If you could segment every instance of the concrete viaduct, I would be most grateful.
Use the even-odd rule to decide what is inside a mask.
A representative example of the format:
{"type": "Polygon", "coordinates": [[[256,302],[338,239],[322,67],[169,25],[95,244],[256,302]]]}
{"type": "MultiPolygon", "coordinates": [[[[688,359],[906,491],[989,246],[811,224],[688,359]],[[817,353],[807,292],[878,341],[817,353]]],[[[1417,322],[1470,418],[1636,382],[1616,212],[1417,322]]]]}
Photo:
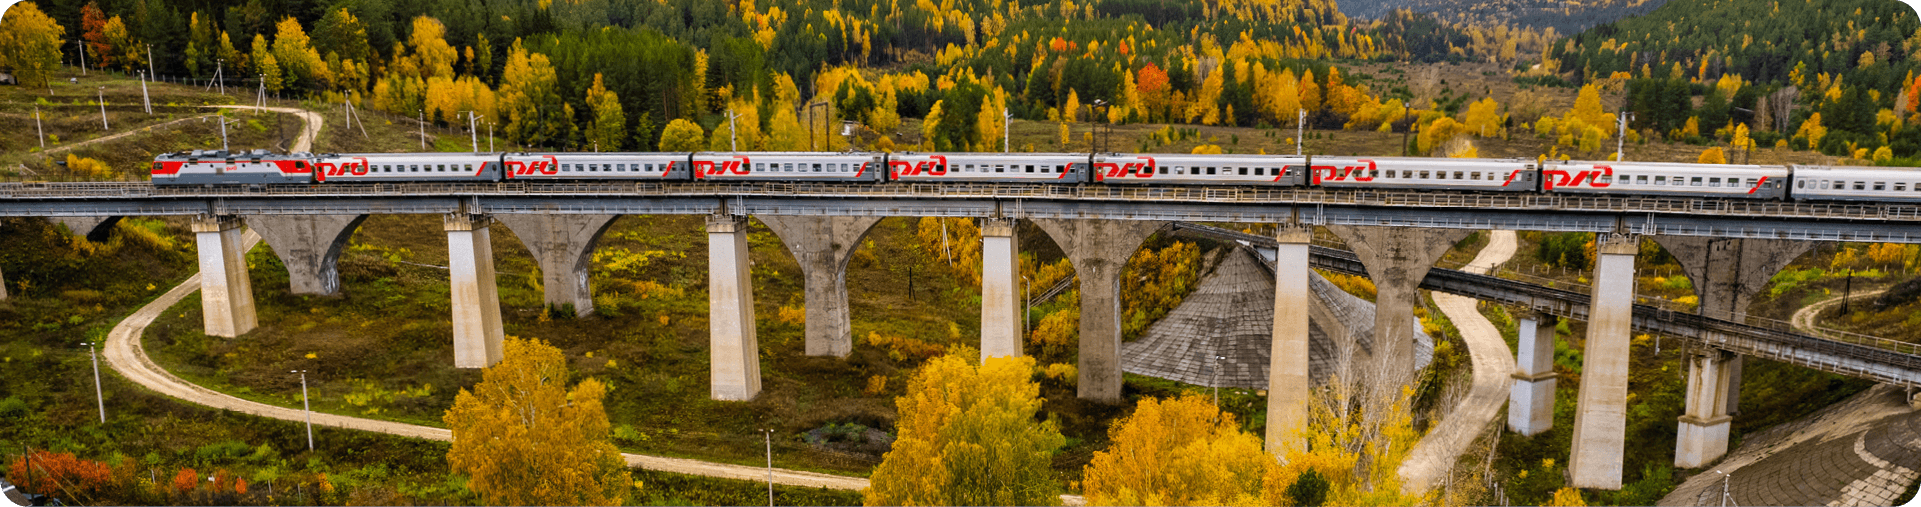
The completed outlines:
{"type": "MultiPolygon", "coordinates": [[[[368,214],[440,214],[448,237],[456,367],[478,368],[500,360],[502,331],[489,238],[489,227],[500,221],[524,241],[542,269],[546,303],[592,312],[587,260],[600,234],[621,214],[698,214],[707,216],[713,399],[751,400],[761,389],[745,222],[756,215],[781,238],[804,269],[808,355],[844,356],[852,350],[844,276],[847,259],[868,229],[883,216],[980,217],[983,243],[982,356],[1019,356],[1021,348],[1014,220],[1030,219],[1065,251],[1082,283],[1078,396],[1108,404],[1121,401],[1119,279],[1122,266],[1147,237],[1172,221],[1280,223],[1275,238],[1275,309],[1266,442],[1277,453],[1305,422],[1309,397],[1307,284],[1313,226],[1325,226],[1355,248],[1354,259],[1378,287],[1375,338],[1390,360],[1384,380],[1408,382],[1414,373],[1411,310],[1435,260],[1472,229],[1508,229],[1600,233],[1593,291],[1584,302],[1523,321],[1514,411],[1518,431],[1538,434],[1551,422],[1551,334],[1541,335],[1556,315],[1586,318],[1588,338],[1569,470],[1574,487],[1619,489],[1622,476],[1629,340],[1638,316],[1633,301],[1634,260],[1641,235],[1651,235],[1684,261],[1708,316],[1733,314],[1781,267],[1808,248],[1805,239],[1921,243],[1921,208],[1903,205],[1754,202],[1715,199],[1462,194],[1304,189],[1236,189],[975,184],[928,185],[722,184],[391,184],[356,186],[182,188],[120,183],[0,184],[0,216],[44,216],[66,221],[75,234],[100,234],[113,216],[191,215],[200,253],[206,333],[233,338],[257,325],[238,232],[243,224],[256,230],[286,263],[295,294],[336,294],[340,287],[334,263],[355,226],[368,214]]],[[[1708,345],[1693,360],[1676,464],[1697,467],[1725,454],[1740,365],[1731,345],[1708,345]]]]}

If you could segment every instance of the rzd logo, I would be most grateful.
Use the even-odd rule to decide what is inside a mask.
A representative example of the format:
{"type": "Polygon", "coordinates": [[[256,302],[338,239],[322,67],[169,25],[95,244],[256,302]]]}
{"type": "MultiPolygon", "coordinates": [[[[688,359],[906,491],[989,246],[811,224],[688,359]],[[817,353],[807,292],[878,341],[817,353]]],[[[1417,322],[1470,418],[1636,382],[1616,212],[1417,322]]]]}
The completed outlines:
{"type": "Polygon", "coordinates": [[[314,164],[314,169],[317,181],[324,181],[330,177],[349,175],[362,176],[369,172],[369,162],[364,158],[357,158],[358,163],[350,162],[335,163],[323,162],[314,164]]]}
{"type": "Polygon", "coordinates": [[[538,174],[545,175],[556,175],[559,171],[557,160],[551,155],[544,160],[520,161],[508,161],[504,163],[509,177],[526,176],[538,174]]]}
{"type": "Polygon", "coordinates": [[[725,160],[718,163],[711,161],[693,161],[692,165],[695,177],[702,179],[712,176],[720,176],[729,174],[745,176],[751,173],[751,163],[748,157],[736,157],[732,160],[725,160]]]}
{"type": "Polygon", "coordinates": [[[1611,179],[1613,170],[1611,166],[1597,165],[1592,169],[1573,172],[1562,169],[1546,170],[1542,171],[1544,190],[1552,190],[1558,187],[1580,187],[1584,182],[1588,188],[1606,188],[1611,186],[1611,182],[1602,182],[1601,178],[1606,177],[1611,179]]]}
{"type": "Polygon", "coordinates": [[[889,160],[888,165],[895,178],[906,176],[943,176],[947,174],[947,159],[943,156],[935,156],[928,159],[912,163],[902,160],[889,160]]]}
{"type": "Polygon", "coordinates": [[[1099,181],[1108,178],[1124,178],[1128,177],[1145,178],[1153,178],[1159,166],[1153,157],[1141,157],[1137,160],[1145,160],[1143,161],[1121,163],[1105,162],[1093,164],[1094,173],[1099,181]]]}
{"type": "Polygon", "coordinates": [[[1375,161],[1368,159],[1361,159],[1356,161],[1367,165],[1331,166],[1312,166],[1310,170],[1313,176],[1312,184],[1319,185],[1326,181],[1341,181],[1352,180],[1358,182],[1368,182],[1375,179],[1373,175],[1378,166],[1375,161]]]}

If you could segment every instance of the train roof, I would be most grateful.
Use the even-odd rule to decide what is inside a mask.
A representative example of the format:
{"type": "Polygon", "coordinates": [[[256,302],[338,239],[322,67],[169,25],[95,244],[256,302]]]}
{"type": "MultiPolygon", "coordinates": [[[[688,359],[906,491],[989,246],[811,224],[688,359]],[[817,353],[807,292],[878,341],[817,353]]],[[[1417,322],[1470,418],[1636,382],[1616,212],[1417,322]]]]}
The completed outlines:
{"type": "Polygon", "coordinates": [[[303,152],[283,153],[274,153],[264,149],[255,149],[253,150],[189,150],[163,154],[156,158],[191,158],[195,159],[208,158],[308,158],[313,154],[303,152]]]}

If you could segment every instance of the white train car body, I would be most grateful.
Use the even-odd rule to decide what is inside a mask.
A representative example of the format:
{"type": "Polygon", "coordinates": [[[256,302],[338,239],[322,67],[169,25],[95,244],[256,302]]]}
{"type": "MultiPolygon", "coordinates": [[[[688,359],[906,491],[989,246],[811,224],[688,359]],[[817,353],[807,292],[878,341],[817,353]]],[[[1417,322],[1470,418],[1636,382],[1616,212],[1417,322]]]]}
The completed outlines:
{"type": "Polygon", "coordinates": [[[1563,162],[1549,162],[1542,170],[1544,190],[1551,193],[1740,198],[1749,199],[1785,199],[1790,173],[1786,167],[1750,165],[1683,164],[1677,163],[1567,161],[1563,162]]]}
{"type": "Polygon", "coordinates": [[[905,182],[998,182],[1021,183],[1085,183],[1090,156],[1083,154],[1058,154],[951,153],[913,153],[890,154],[886,159],[888,180],[905,182]]]}
{"type": "Polygon", "coordinates": [[[1313,167],[1311,184],[1331,188],[1369,188],[1407,190],[1457,190],[1499,192],[1523,192],[1536,190],[1536,172],[1531,161],[1519,159],[1476,159],[1387,157],[1371,158],[1337,157],[1313,157],[1309,162],[1313,167]]]}
{"type": "Polygon", "coordinates": [[[1095,156],[1091,167],[1092,181],[1113,184],[1153,185],[1242,185],[1265,186],[1302,186],[1306,180],[1306,170],[1300,165],[1305,159],[1301,157],[1246,155],[1171,154],[1161,155],[1137,154],[1107,154],[1095,156]]]}
{"type": "Polygon", "coordinates": [[[684,180],[689,164],[688,153],[622,152],[592,153],[561,153],[508,153],[501,157],[504,179],[520,181],[640,180],[645,181],[668,180],[684,180]]]}
{"type": "Polygon", "coordinates": [[[702,152],[691,155],[692,179],[719,182],[725,181],[858,182],[882,182],[883,172],[882,167],[883,157],[878,154],[822,152],[702,152]]]}
{"type": "Polygon", "coordinates": [[[1794,169],[1794,183],[1791,193],[1798,200],[1866,201],[1881,202],[1912,202],[1921,201],[1921,169],[1913,168],[1867,167],[1836,167],[1795,165],[1794,169]]]}
{"type": "Polygon", "coordinates": [[[498,181],[500,177],[500,156],[495,154],[443,153],[366,153],[362,154],[328,154],[317,156],[314,161],[314,181],[324,183],[367,183],[423,181],[498,181]]]}

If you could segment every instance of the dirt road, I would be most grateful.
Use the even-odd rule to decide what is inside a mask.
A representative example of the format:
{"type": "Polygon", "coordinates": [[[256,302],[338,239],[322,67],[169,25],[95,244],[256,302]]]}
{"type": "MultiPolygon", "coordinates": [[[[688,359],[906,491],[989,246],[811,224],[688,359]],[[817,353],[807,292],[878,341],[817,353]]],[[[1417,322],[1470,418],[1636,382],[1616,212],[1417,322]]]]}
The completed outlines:
{"type": "MultiPolygon", "coordinates": [[[[1407,491],[1419,491],[1432,488],[1452,467],[1456,460],[1495,418],[1508,398],[1512,374],[1516,369],[1514,355],[1498,329],[1477,310],[1477,299],[1435,292],[1432,296],[1438,308],[1460,332],[1469,349],[1473,378],[1470,390],[1454,409],[1433,425],[1434,429],[1417,444],[1399,470],[1407,491]]],[[[1491,231],[1489,242],[1462,271],[1484,274],[1510,259],[1518,248],[1514,231],[1491,231]]]]}

